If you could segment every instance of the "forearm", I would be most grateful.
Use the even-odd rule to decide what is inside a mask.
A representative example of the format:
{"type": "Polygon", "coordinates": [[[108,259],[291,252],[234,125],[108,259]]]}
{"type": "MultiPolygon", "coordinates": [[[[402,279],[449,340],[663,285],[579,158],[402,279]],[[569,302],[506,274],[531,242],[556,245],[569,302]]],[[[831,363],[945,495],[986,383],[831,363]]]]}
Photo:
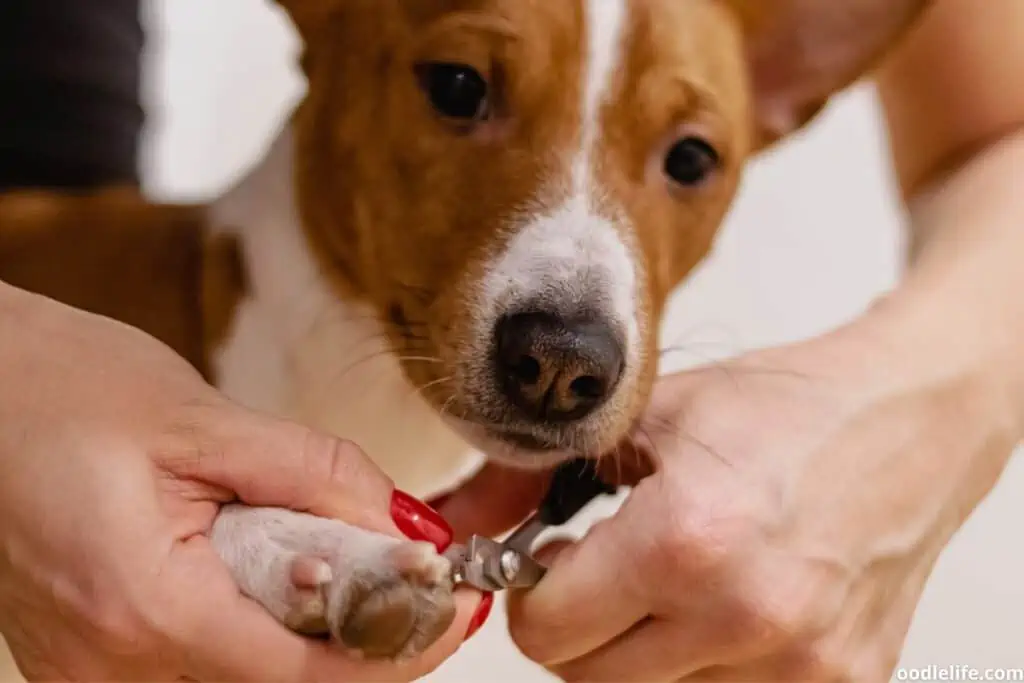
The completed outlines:
{"type": "Polygon", "coordinates": [[[909,363],[938,365],[946,375],[972,378],[996,399],[992,409],[1006,413],[992,418],[1013,420],[1019,438],[1024,437],[1024,252],[1024,193],[1020,192],[1024,166],[1024,128],[997,141],[943,177],[918,191],[907,203],[912,240],[904,281],[878,310],[895,323],[909,363]]]}
{"type": "MultiPolygon", "coordinates": [[[[1000,141],[908,200],[908,217],[916,242],[902,281],[862,316],[832,334],[810,341],[811,372],[829,378],[862,421],[878,409],[880,427],[872,433],[875,441],[852,449],[871,476],[885,476],[855,510],[859,520],[851,522],[865,548],[897,527],[922,544],[927,536],[928,557],[935,555],[998,481],[1024,429],[1024,341],[1024,269],[1018,264],[1024,251],[1024,199],[1013,172],[1024,167],[1024,133],[1000,141]]],[[[842,459],[839,471],[829,471],[828,477],[842,477],[842,459]]]]}
{"type": "Polygon", "coordinates": [[[1024,4],[1017,2],[992,3],[981,13],[973,0],[935,0],[924,20],[880,67],[877,79],[889,135],[896,178],[907,204],[911,243],[907,270],[901,287],[878,309],[896,311],[897,328],[904,333],[908,364],[942,368],[948,377],[973,378],[986,389],[985,397],[994,397],[993,418],[1010,420],[1017,440],[1024,433],[1024,296],[1024,270],[1019,266],[1024,250],[1024,197],[1020,191],[1024,168],[1024,91],[1019,86],[1019,65],[1024,58],[1024,44],[1019,39],[1019,28],[1024,20],[1024,4]]]}

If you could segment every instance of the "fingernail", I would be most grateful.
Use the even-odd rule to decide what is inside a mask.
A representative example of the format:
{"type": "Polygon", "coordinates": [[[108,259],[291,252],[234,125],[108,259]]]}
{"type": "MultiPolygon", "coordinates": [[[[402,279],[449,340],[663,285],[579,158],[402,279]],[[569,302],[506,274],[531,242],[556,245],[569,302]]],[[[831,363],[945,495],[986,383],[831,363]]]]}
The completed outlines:
{"type": "Polygon", "coordinates": [[[470,621],[464,638],[464,642],[470,639],[483,625],[486,621],[492,609],[494,594],[489,592],[483,594],[482,599],[470,621]]]}
{"type": "Polygon", "coordinates": [[[431,542],[440,553],[449,547],[453,539],[453,531],[440,514],[424,503],[406,493],[397,490],[393,492],[391,503],[391,516],[399,530],[410,539],[431,542]]]}

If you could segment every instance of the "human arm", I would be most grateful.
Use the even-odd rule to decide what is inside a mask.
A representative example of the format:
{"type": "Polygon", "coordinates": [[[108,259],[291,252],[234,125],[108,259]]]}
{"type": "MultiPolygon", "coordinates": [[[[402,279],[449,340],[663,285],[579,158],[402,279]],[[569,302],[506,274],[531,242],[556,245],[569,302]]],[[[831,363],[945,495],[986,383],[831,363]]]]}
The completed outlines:
{"type": "Polygon", "coordinates": [[[638,485],[616,516],[595,526],[580,543],[552,549],[552,569],[539,587],[510,601],[510,627],[519,647],[566,680],[820,681],[889,679],[930,571],[951,537],[996,482],[1021,434],[1022,396],[1020,261],[1024,209],[1019,190],[1024,160],[1024,102],[1012,76],[1023,56],[1017,34],[1024,18],[1020,3],[989,3],[983,8],[962,0],[942,0],[883,69],[879,78],[893,138],[893,153],[906,200],[914,250],[901,284],[849,325],[818,338],[745,356],[720,366],[662,378],[635,439],[659,470],[638,485]]]}
{"type": "Polygon", "coordinates": [[[1019,190],[1024,172],[1024,88],[1020,88],[1019,65],[1024,62],[1024,46],[1019,39],[1019,27],[1024,25],[1024,4],[1009,2],[991,3],[982,8],[965,0],[942,0],[932,10],[926,23],[910,36],[881,69],[876,79],[888,126],[892,156],[901,192],[906,202],[910,235],[909,267],[898,297],[909,308],[919,307],[939,329],[955,330],[963,348],[1004,378],[1012,411],[1024,413],[1024,397],[1020,386],[1024,357],[1020,350],[1024,317],[1019,297],[1011,295],[1024,285],[1024,273],[1019,266],[1019,255],[1024,252],[1024,197],[1019,190]]]}
{"type": "Polygon", "coordinates": [[[478,597],[460,595],[457,621],[427,656],[399,665],[355,662],[324,642],[300,638],[242,595],[207,537],[221,503],[233,501],[303,510],[394,535],[410,527],[393,516],[391,484],[356,447],[302,426],[250,412],[232,403],[204,382],[186,362],[143,332],[0,283],[0,458],[0,628],[24,674],[34,680],[174,680],[184,676],[197,680],[412,680],[436,666],[460,645],[478,597]]]}

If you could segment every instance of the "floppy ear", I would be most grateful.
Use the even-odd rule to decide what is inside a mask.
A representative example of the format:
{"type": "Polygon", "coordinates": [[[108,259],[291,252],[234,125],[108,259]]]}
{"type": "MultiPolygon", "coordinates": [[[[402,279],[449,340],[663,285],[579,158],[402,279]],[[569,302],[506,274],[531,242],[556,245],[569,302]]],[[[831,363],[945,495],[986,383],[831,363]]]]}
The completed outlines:
{"type": "Polygon", "coordinates": [[[745,29],[756,111],[758,147],[764,147],[804,125],[822,109],[830,96],[852,84],[872,69],[902,37],[931,4],[933,0],[727,0],[736,8],[745,29]]]}

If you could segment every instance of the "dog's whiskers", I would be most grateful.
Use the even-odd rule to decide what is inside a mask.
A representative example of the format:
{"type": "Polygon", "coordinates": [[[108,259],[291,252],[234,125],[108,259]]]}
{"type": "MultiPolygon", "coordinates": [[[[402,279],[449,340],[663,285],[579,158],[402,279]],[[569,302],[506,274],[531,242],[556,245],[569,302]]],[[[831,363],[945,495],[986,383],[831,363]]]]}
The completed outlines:
{"type": "Polygon", "coordinates": [[[413,387],[410,395],[417,395],[426,400],[426,396],[425,392],[432,387],[440,385],[451,381],[454,377],[450,375],[435,379],[426,383],[425,384],[413,387]]]}
{"type": "Polygon", "coordinates": [[[411,356],[403,355],[396,358],[401,362],[422,362],[440,364],[444,362],[442,359],[434,357],[424,356],[411,356]]]}
{"type": "Polygon", "coordinates": [[[446,416],[447,412],[451,405],[456,399],[456,395],[453,393],[448,396],[443,403],[440,410],[439,409],[439,414],[442,419],[446,416]]]}
{"type": "MultiPolygon", "coordinates": [[[[730,468],[734,467],[733,463],[708,444],[687,431],[677,424],[667,419],[653,416],[647,416],[635,424],[634,429],[643,433],[652,447],[656,449],[656,443],[649,429],[651,427],[658,431],[678,437],[696,446],[730,468]]],[[[655,450],[656,454],[660,457],[659,453],[655,450]]]]}

